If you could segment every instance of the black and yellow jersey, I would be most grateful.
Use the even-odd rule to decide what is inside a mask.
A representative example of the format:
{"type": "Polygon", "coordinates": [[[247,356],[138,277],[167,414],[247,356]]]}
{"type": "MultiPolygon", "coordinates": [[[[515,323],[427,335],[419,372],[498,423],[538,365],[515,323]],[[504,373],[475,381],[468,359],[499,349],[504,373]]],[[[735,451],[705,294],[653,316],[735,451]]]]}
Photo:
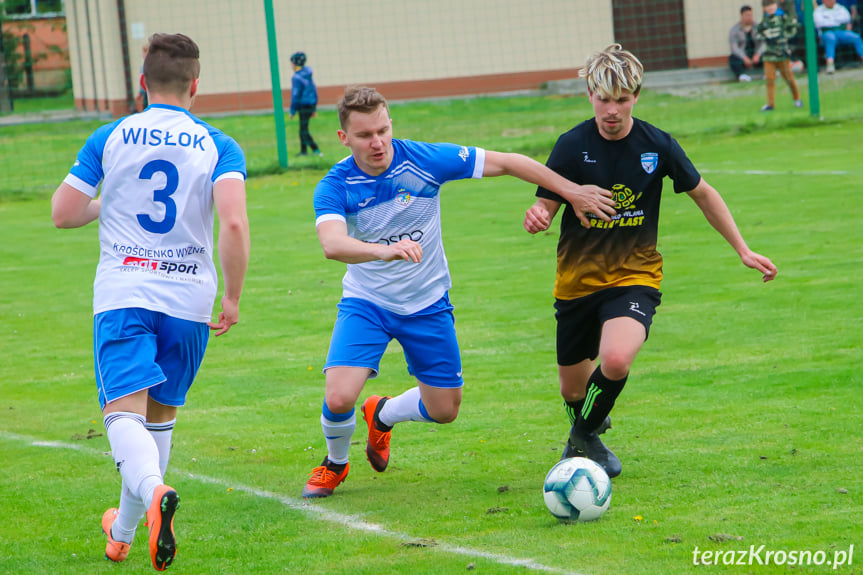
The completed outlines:
{"type": "MultiPolygon", "coordinates": [[[[565,300],[579,298],[608,287],[638,285],[650,286],[659,289],[662,276],[662,257],[656,248],[661,191],[665,175],[673,180],[675,193],[692,191],[702,178],[675,138],[648,123],[634,118],[634,126],[624,139],[613,141],[603,138],[598,130],[595,119],[591,118],[560,136],[547,162],[548,167],[570,180],[583,185],[593,184],[613,191],[617,214],[609,223],[591,216],[591,229],[583,227],[569,204],[565,204],[557,255],[557,272],[554,290],[554,298],[565,300]]],[[[560,196],[540,186],[536,196],[565,203],[560,196]]]]}

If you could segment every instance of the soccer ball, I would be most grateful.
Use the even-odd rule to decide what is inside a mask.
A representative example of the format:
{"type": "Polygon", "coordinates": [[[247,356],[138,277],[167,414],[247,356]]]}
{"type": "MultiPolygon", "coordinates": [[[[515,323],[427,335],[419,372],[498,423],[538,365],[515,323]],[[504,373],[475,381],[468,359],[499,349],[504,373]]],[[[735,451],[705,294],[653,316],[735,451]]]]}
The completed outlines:
{"type": "Polygon", "coordinates": [[[612,488],[610,479],[604,469],[592,460],[582,457],[574,457],[559,461],[548,473],[545,479],[543,491],[545,503],[550,512],[559,519],[577,521],[590,521],[599,518],[608,508],[611,502],[612,488]]]}

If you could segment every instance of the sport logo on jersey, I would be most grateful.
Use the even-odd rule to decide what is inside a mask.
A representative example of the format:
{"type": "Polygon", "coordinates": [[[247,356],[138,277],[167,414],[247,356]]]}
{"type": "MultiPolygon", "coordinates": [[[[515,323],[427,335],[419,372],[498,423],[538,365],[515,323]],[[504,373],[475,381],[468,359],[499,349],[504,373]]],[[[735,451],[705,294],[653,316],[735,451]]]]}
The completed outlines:
{"type": "Polygon", "coordinates": [[[400,204],[404,206],[408,206],[410,202],[410,193],[406,191],[405,192],[403,188],[398,191],[401,192],[397,194],[396,199],[400,204]]]}
{"type": "Polygon", "coordinates": [[[635,202],[642,196],[642,192],[640,192],[636,195],[631,189],[624,184],[614,184],[611,190],[613,195],[612,198],[615,202],[615,210],[619,211],[629,209],[634,209],[636,206],[635,202]]]}
{"type": "Polygon", "coordinates": [[[611,221],[607,222],[598,218],[592,214],[589,215],[589,220],[592,227],[599,229],[608,229],[628,227],[640,227],[644,222],[644,213],[643,209],[638,209],[636,203],[642,197],[642,192],[635,193],[628,187],[624,184],[614,184],[611,189],[615,203],[615,209],[618,213],[612,217],[611,221]]]}
{"type": "Polygon", "coordinates": [[[394,234],[386,238],[380,238],[376,243],[383,245],[391,245],[403,240],[408,239],[417,242],[421,240],[424,234],[423,230],[414,230],[409,232],[401,232],[397,234],[394,234]]]}
{"type": "Polygon", "coordinates": [[[182,262],[171,262],[152,259],[128,256],[123,261],[123,265],[128,266],[142,268],[155,271],[160,271],[168,275],[174,273],[192,275],[197,275],[198,264],[189,264],[182,262]]]}
{"type": "Polygon", "coordinates": [[[459,151],[458,157],[459,156],[465,163],[468,159],[470,154],[468,148],[464,146],[462,146],[459,151]]]}
{"type": "Polygon", "coordinates": [[[154,260],[146,258],[130,257],[126,257],[123,261],[123,265],[126,266],[140,267],[142,268],[155,270],[158,269],[159,260],[154,260]]]}
{"type": "Polygon", "coordinates": [[[652,174],[658,166],[658,153],[642,153],[641,156],[641,165],[644,170],[648,174],[652,174]]]}

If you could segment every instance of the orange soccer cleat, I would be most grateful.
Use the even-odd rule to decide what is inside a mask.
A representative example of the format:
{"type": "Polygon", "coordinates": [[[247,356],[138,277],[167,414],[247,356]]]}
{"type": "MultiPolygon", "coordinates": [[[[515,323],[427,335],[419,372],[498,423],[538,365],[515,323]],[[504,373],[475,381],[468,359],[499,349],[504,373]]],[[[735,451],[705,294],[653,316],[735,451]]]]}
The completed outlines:
{"type": "Polygon", "coordinates": [[[118,514],[118,508],[109,508],[103,515],[101,525],[104,532],[107,538],[107,543],[105,553],[105,558],[115,562],[122,562],[127,558],[130,547],[129,543],[115,541],[112,536],[111,529],[114,522],[118,514]]]}
{"type": "Polygon", "coordinates": [[[345,480],[349,470],[349,462],[341,465],[331,463],[326,456],[321,465],[313,469],[310,475],[310,478],[303,489],[302,498],[318,498],[329,497],[333,492],[335,488],[345,480]]]}
{"type": "Polygon", "coordinates": [[[378,415],[386,402],[391,397],[383,397],[374,395],[367,398],[362,406],[363,418],[367,422],[369,430],[369,435],[366,450],[368,460],[374,469],[379,472],[383,472],[386,468],[388,464],[390,450],[391,428],[386,431],[382,431],[378,429],[375,423],[378,415]]]}
{"type": "Polygon", "coordinates": [[[146,514],[149,531],[149,548],[152,564],[157,571],[162,571],[171,565],[176,554],[176,542],[173,527],[173,520],[174,514],[179,505],[179,496],[174,489],[166,485],[161,485],[155,490],[152,502],[146,514]]]}

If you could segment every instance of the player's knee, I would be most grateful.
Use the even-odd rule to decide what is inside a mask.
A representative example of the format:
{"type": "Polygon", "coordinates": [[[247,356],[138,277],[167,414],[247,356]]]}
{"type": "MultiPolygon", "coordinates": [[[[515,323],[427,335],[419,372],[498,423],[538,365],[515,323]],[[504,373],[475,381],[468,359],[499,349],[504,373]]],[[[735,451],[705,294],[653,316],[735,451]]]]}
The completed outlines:
{"type": "Polygon", "coordinates": [[[612,352],[602,358],[601,363],[601,369],[603,374],[607,378],[614,381],[622,379],[629,373],[633,358],[629,354],[612,352]]]}
{"type": "Polygon", "coordinates": [[[356,399],[345,394],[338,390],[333,390],[326,393],[325,399],[327,407],[331,412],[339,414],[347,413],[355,406],[356,399]]]}
{"type": "Polygon", "coordinates": [[[456,401],[447,402],[442,405],[426,406],[429,415],[435,422],[444,424],[453,422],[458,416],[460,405],[460,399],[456,401]]]}
{"type": "Polygon", "coordinates": [[[457,418],[459,409],[458,406],[456,406],[446,411],[442,411],[437,413],[429,413],[434,421],[441,424],[445,424],[453,422],[457,418]]]}

